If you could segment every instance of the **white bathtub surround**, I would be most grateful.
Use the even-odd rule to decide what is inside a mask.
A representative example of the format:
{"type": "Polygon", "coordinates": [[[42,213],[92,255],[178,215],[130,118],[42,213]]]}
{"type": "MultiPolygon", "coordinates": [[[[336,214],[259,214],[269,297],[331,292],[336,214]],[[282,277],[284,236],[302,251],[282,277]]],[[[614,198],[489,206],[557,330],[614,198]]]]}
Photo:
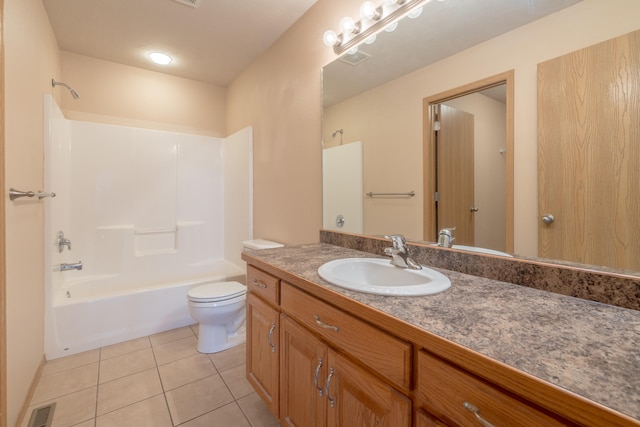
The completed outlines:
{"type": "Polygon", "coordinates": [[[248,128],[226,139],[66,120],[48,94],[45,98],[45,116],[47,120],[45,188],[58,193],[54,202],[46,204],[45,230],[47,272],[46,283],[46,357],[50,359],[194,323],[189,315],[186,293],[189,288],[202,283],[244,279],[244,263],[240,260],[241,242],[252,237],[251,205],[252,129],[248,128]],[[65,248],[60,254],[54,238],[61,229],[71,241],[71,252],[65,248]],[[84,269],[54,273],[56,265],[81,261],[84,269]]]}

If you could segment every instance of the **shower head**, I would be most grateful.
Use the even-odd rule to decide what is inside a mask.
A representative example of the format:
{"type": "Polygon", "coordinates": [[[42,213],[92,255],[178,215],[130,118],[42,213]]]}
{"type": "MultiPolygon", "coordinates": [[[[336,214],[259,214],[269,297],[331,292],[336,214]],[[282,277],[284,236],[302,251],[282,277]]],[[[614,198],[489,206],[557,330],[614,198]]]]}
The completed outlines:
{"type": "Polygon", "coordinates": [[[66,87],[70,92],[73,99],[78,99],[81,97],[80,96],[77,91],[72,88],[67,84],[62,82],[56,82],[53,78],[51,81],[52,87],[54,87],[58,85],[66,87]]]}

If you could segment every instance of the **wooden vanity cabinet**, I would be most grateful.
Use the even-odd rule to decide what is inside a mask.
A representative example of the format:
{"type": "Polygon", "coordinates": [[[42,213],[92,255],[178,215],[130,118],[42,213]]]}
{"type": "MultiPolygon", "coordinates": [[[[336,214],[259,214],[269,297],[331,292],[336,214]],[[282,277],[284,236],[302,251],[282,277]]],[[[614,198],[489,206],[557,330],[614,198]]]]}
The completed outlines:
{"type": "Polygon", "coordinates": [[[427,414],[423,413],[419,426],[447,425],[452,426],[496,426],[520,427],[543,426],[547,427],[576,425],[559,418],[518,398],[474,375],[424,350],[418,353],[418,381],[417,388],[418,404],[444,423],[439,425],[433,418],[429,419],[427,414]]]}
{"type": "Polygon", "coordinates": [[[279,368],[280,346],[279,342],[280,326],[280,313],[276,306],[279,289],[279,280],[259,270],[249,266],[247,274],[248,291],[246,305],[246,375],[249,382],[267,405],[270,411],[277,417],[279,408],[279,368]]]}
{"type": "Polygon", "coordinates": [[[282,354],[280,370],[281,376],[281,422],[286,426],[304,427],[309,426],[383,426],[394,427],[411,426],[411,400],[366,370],[356,365],[347,358],[333,349],[312,333],[292,319],[283,314],[281,342],[282,354]]]}
{"type": "Polygon", "coordinates": [[[280,369],[282,373],[281,380],[280,405],[281,423],[285,426],[324,426],[326,422],[326,408],[325,383],[327,376],[328,355],[327,346],[293,320],[283,315],[281,323],[281,350],[280,369]]]}
{"type": "Polygon", "coordinates": [[[411,374],[411,345],[388,334],[326,303],[283,281],[281,285],[281,354],[280,374],[281,378],[281,421],[288,426],[385,426],[394,427],[411,426],[411,401],[388,382],[409,391],[411,374]],[[353,362],[351,358],[365,365],[365,369],[353,362]],[[378,377],[386,378],[387,383],[378,377]]]}
{"type": "Polygon", "coordinates": [[[500,365],[486,357],[469,352],[457,345],[428,333],[417,335],[411,329],[405,336],[396,324],[393,334],[367,321],[367,312],[358,307],[353,314],[329,303],[336,295],[320,298],[326,292],[303,284],[296,286],[249,264],[247,271],[247,379],[283,426],[316,427],[386,426],[391,427],[493,426],[497,427],[566,426],[640,426],[637,421],[617,414],[577,396],[500,365]]]}

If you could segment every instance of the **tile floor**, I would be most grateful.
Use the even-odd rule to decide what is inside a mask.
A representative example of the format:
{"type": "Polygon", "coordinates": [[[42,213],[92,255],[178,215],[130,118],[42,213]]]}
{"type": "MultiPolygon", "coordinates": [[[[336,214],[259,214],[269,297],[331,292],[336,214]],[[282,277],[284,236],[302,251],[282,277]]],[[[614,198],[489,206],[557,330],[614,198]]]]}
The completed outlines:
{"type": "Polygon", "coordinates": [[[146,426],[161,427],[167,426],[198,427],[270,427],[279,425],[245,379],[245,344],[216,354],[205,355],[197,352],[197,325],[168,331],[47,362],[22,425],[27,426],[32,410],[52,402],[57,402],[52,426],[63,427],[110,427],[146,426]]]}

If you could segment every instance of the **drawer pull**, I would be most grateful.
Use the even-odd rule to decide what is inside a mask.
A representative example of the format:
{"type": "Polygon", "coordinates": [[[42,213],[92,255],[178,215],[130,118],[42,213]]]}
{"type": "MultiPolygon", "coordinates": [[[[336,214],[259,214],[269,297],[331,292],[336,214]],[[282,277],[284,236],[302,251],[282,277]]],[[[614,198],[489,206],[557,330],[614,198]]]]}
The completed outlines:
{"type": "Polygon", "coordinates": [[[253,282],[254,285],[261,288],[267,288],[267,286],[264,282],[257,280],[259,279],[254,279],[253,282]]]}
{"type": "Polygon", "coordinates": [[[329,392],[331,380],[334,373],[334,368],[330,368],[330,369],[326,384],[326,395],[329,402],[331,408],[333,408],[335,404],[335,399],[330,396],[330,392],[329,392]]]}
{"type": "Polygon", "coordinates": [[[466,409],[472,412],[483,427],[496,427],[491,423],[483,418],[480,414],[480,410],[474,405],[466,401],[465,401],[463,405],[465,409],[466,409]]]}
{"type": "Polygon", "coordinates": [[[326,324],[323,322],[322,321],[318,315],[314,314],[314,318],[317,325],[323,328],[328,329],[335,330],[333,331],[338,332],[340,327],[331,325],[326,324]]]}
{"type": "Polygon", "coordinates": [[[318,391],[319,397],[323,397],[323,388],[319,386],[318,381],[319,373],[321,368],[323,364],[323,362],[322,358],[318,358],[318,364],[315,371],[315,377],[314,382],[316,387],[318,391]]]}
{"type": "Polygon", "coordinates": [[[268,334],[268,343],[271,347],[271,352],[275,352],[276,351],[276,347],[275,346],[272,342],[273,333],[276,327],[276,323],[272,323],[271,327],[268,334]]]}

